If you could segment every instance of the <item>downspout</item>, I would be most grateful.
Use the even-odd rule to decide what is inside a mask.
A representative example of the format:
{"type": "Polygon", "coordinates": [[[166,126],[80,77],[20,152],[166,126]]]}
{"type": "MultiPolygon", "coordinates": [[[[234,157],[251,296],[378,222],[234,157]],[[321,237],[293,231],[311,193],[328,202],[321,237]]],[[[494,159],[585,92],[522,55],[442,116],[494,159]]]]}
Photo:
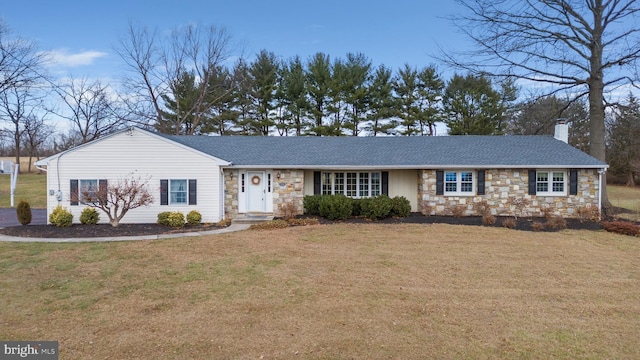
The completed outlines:
{"type": "Polygon", "coordinates": [[[225,211],[226,205],[225,207],[226,193],[224,172],[224,169],[221,167],[220,166],[221,180],[222,184],[221,189],[222,189],[220,194],[221,198],[221,220],[223,220],[227,217],[225,215],[225,211]]]}
{"type": "Polygon", "coordinates": [[[598,184],[599,188],[598,195],[598,208],[600,215],[600,220],[602,220],[602,190],[603,192],[602,186],[602,182],[603,176],[606,172],[606,168],[601,168],[603,169],[598,169],[599,178],[599,182],[598,184]]]}

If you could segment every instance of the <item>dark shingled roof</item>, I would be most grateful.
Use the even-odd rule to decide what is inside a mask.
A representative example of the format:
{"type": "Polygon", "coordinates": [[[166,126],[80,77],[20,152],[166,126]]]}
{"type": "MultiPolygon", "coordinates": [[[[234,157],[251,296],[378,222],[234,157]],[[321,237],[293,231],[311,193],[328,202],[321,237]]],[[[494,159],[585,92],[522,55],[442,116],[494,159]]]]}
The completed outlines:
{"type": "Polygon", "coordinates": [[[606,164],[569,145],[550,136],[449,136],[427,137],[309,137],[305,136],[291,137],[261,136],[190,136],[160,135],[166,138],[218,158],[231,162],[235,166],[266,166],[280,168],[329,168],[334,167],[409,168],[476,167],[493,168],[555,167],[604,168],[606,164]]]}

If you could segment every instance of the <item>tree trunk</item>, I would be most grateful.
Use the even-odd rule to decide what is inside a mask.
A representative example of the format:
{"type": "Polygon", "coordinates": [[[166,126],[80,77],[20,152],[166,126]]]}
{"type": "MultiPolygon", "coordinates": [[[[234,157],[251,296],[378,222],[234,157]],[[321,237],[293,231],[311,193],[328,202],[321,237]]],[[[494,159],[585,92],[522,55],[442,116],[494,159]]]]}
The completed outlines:
{"type": "MultiPolygon", "coordinates": [[[[590,69],[590,75],[587,81],[589,88],[590,131],[590,146],[589,151],[592,156],[603,162],[606,162],[605,127],[605,109],[603,92],[604,88],[603,80],[604,76],[602,68],[602,63],[603,59],[602,38],[603,31],[602,24],[602,12],[595,12],[593,35],[591,46],[590,69]]],[[[603,210],[609,209],[611,205],[608,199],[606,176],[603,175],[601,184],[602,204],[603,210]]]]}

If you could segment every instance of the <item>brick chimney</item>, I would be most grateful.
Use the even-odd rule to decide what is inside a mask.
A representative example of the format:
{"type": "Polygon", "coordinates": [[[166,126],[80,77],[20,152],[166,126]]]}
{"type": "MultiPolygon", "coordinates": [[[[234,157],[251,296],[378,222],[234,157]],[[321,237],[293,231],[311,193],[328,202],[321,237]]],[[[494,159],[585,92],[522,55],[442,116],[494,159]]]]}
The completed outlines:
{"type": "Polygon", "coordinates": [[[554,138],[555,138],[562,141],[566,143],[568,143],[568,126],[566,123],[566,119],[561,118],[556,120],[555,131],[554,138]]]}

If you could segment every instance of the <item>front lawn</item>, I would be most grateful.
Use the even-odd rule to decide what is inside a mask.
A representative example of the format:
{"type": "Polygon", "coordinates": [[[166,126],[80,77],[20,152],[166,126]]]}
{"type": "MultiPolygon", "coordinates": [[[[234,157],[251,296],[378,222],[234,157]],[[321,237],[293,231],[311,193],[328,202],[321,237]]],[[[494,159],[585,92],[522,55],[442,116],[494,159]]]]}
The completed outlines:
{"type": "Polygon", "coordinates": [[[367,358],[490,358],[494,359],[587,358],[638,359],[640,355],[637,338],[640,333],[640,243],[637,238],[596,231],[526,232],[497,228],[435,224],[341,224],[321,225],[167,240],[113,243],[48,244],[0,243],[0,338],[6,340],[59,340],[61,358],[169,358],[300,359],[367,358]]]}

